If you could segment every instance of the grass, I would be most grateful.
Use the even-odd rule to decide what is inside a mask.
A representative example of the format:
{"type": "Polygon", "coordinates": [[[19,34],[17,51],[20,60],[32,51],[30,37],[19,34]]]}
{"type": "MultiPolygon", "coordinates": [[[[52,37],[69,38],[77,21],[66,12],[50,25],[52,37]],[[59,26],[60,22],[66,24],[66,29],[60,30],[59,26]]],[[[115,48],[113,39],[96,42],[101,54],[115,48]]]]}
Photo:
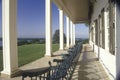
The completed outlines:
{"type": "Polygon", "coordinates": [[[59,50],[59,44],[53,44],[52,47],[52,52],[54,52],[58,50],[59,50]]]}
{"type": "MultiPolygon", "coordinates": [[[[27,45],[23,45],[18,47],[18,62],[19,66],[21,66],[31,62],[38,59],[39,58],[43,57],[45,53],[45,44],[31,44],[27,45]]],[[[3,63],[2,54],[2,50],[0,50],[0,70],[2,70],[3,63]]],[[[52,47],[52,52],[54,52],[58,50],[59,48],[59,44],[53,44],[52,47]]]]}

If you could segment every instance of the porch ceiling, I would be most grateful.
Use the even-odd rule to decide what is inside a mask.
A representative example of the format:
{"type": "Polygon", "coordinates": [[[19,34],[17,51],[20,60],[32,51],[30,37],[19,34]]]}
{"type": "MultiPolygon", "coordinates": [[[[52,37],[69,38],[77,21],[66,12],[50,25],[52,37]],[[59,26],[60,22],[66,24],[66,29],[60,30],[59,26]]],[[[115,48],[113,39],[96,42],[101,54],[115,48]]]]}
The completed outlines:
{"type": "Polygon", "coordinates": [[[65,14],[66,12],[66,14],[73,22],[74,23],[86,23],[90,20],[88,19],[89,5],[89,0],[53,0],[53,1],[58,7],[64,11],[65,14]]]}

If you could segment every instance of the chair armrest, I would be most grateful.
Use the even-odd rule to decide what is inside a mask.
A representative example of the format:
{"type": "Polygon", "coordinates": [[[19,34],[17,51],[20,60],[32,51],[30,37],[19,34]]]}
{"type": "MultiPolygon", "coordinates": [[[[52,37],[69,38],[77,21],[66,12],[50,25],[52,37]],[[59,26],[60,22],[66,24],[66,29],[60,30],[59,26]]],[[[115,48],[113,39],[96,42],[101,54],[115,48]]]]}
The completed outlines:
{"type": "Polygon", "coordinates": [[[22,77],[28,77],[26,76],[31,77],[38,76],[46,73],[50,71],[50,67],[47,67],[45,68],[33,69],[22,71],[22,77]]]}
{"type": "Polygon", "coordinates": [[[64,59],[53,59],[53,62],[55,62],[59,63],[64,61],[64,59]]]}

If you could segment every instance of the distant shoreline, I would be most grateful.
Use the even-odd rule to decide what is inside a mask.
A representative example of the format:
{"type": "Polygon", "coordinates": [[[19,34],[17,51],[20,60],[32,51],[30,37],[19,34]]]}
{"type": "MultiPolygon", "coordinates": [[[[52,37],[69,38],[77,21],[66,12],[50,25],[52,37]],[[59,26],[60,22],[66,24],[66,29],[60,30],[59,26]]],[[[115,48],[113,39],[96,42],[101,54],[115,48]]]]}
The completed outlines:
{"type": "MultiPolygon", "coordinates": [[[[18,41],[24,40],[28,40],[27,41],[38,39],[41,40],[45,40],[45,38],[17,38],[18,41]]],[[[89,38],[76,38],[77,42],[79,40],[84,40],[89,38]]],[[[0,47],[2,47],[2,38],[0,38],[0,47]]]]}
{"type": "Polygon", "coordinates": [[[44,38],[40,37],[42,38],[16,38],[19,39],[46,39],[44,38]]]}
{"type": "MultiPolygon", "coordinates": [[[[37,40],[35,39],[40,40],[45,40],[45,38],[17,38],[18,42],[23,40],[28,41],[28,42],[32,40],[37,40]]],[[[0,47],[2,47],[2,38],[0,38],[0,47]]]]}
{"type": "MultiPolygon", "coordinates": [[[[29,39],[27,40],[32,39],[46,39],[44,38],[17,38],[18,40],[23,39],[27,39],[25,40],[29,39]]],[[[76,40],[83,39],[81,40],[87,39],[89,38],[76,38],[76,40]]],[[[1,38],[0,38],[1,41],[3,39],[1,38]]]]}

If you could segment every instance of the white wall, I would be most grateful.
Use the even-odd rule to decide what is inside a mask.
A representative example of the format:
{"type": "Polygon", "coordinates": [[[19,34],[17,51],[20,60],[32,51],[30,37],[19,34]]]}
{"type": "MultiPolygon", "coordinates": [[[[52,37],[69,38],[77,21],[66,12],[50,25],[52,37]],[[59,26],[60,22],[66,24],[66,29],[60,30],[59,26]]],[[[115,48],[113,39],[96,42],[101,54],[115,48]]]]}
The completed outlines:
{"type": "MultiPolygon", "coordinates": [[[[102,48],[100,48],[99,53],[98,51],[98,46],[96,45],[94,45],[94,50],[96,54],[97,58],[98,57],[98,52],[99,54],[100,55],[100,59],[105,68],[106,68],[107,72],[109,72],[115,79],[116,75],[116,60],[115,55],[113,55],[106,50],[102,48]]],[[[106,7],[108,6],[108,0],[97,0],[97,3],[96,1],[94,5],[94,9],[93,12],[94,10],[92,17],[92,19],[90,20],[95,21],[97,18],[98,20],[99,15],[101,14],[101,10],[106,7]]],[[[93,41],[89,41],[91,46],[92,46],[92,48],[94,43],[91,42],[93,41]]],[[[120,24],[120,21],[119,22],[120,24]]],[[[119,27],[120,29],[120,26],[119,27]]]]}
{"type": "MultiPolygon", "coordinates": [[[[114,79],[116,75],[116,61],[114,60],[116,60],[114,55],[113,55],[105,50],[106,49],[100,48],[99,52],[100,50],[99,54],[100,56],[100,60],[103,65],[108,73],[112,75],[109,76],[112,76],[114,79]]],[[[96,45],[94,45],[94,51],[97,57],[98,57],[98,46],[96,45]]],[[[90,44],[93,48],[93,46],[94,42],[93,44],[91,40],[90,43],[90,44]]]]}
{"type": "Polygon", "coordinates": [[[97,2],[95,2],[94,7],[92,18],[92,21],[96,20],[101,12],[102,9],[107,6],[108,2],[108,0],[97,0],[97,2]]]}

